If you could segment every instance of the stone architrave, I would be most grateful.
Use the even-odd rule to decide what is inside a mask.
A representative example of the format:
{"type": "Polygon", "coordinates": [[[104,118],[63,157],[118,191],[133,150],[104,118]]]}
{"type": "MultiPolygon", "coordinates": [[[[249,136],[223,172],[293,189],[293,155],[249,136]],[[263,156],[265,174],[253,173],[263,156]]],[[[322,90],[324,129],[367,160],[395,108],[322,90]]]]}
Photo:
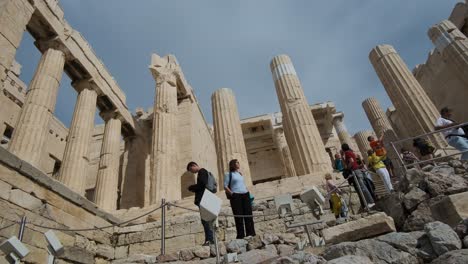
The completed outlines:
{"type": "Polygon", "coordinates": [[[94,89],[89,81],[83,80],[73,84],[78,93],[78,95],[65,149],[61,168],[60,169],[59,180],[71,189],[84,196],[85,190],[85,184],[89,161],[88,152],[92,135],[94,128],[94,122],[96,109],[97,93],[94,89]]]}
{"type": "Polygon", "coordinates": [[[283,125],[284,131],[292,156],[297,175],[302,175],[320,172],[331,171],[331,164],[327,154],[317,126],[303,91],[302,87],[290,58],[286,55],[279,55],[272,59],[270,66],[283,117],[283,125]]]}
{"type": "Polygon", "coordinates": [[[364,161],[366,161],[368,157],[367,152],[370,148],[371,149],[368,139],[369,136],[375,136],[374,132],[373,132],[369,130],[364,130],[366,131],[360,131],[355,134],[354,137],[360,151],[364,159],[364,161]]]}
{"type": "Polygon", "coordinates": [[[5,80],[7,73],[15,59],[16,51],[19,47],[24,33],[34,11],[34,9],[27,0],[2,0],[0,3],[0,76],[0,84],[5,80]]]}
{"type": "Polygon", "coordinates": [[[218,160],[218,168],[220,175],[229,172],[229,161],[233,159],[238,159],[241,167],[240,170],[244,178],[245,184],[249,186],[252,185],[252,180],[247,155],[246,149],[237,106],[235,96],[232,90],[227,88],[221,88],[214,92],[211,98],[212,104],[215,143],[218,160]]]}
{"type": "MultiPolygon", "coordinates": [[[[437,51],[441,54],[444,61],[457,76],[465,83],[464,89],[465,91],[468,84],[468,39],[453,23],[448,20],[445,20],[431,27],[428,32],[429,37],[435,45],[437,51]]],[[[451,92],[455,98],[459,93],[456,91],[451,91],[451,92]]],[[[459,91],[463,94],[467,92],[459,91]]]]}
{"type": "Polygon", "coordinates": [[[284,135],[284,130],[281,128],[277,128],[273,130],[273,138],[279,152],[281,160],[283,164],[284,172],[286,177],[292,177],[297,176],[294,166],[294,162],[293,162],[289,147],[287,144],[286,139],[284,135]]]}
{"type": "Polygon", "coordinates": [[[101,151],[95,190],[95,203],[101,208],[108,211],[116,210],[118,195],[118,186],[119,174],[120,156],[121,134],[122,122],[118,113],[114,111],[108,111],[101,113],[101,115],[105,122],[105,127],[101,151]]]}
{"type": "MultiPolygon", "coordinates": [[[[412,137],[434,131],[434,123],[439,116],[438,111],[424,90],[413,75],[404,62],[392,46],[388,45],[378,45],[369,53],[369,58],[375,70],[397,111],[401,111],[405,126],[409,128],[412,137]]],[[[436,147],[443,148],[447,146],[446,142],[440,134],[434,134],[428,137],[436,147]]]]}
{"type": "Polygon", "coordinates": [[[64,67],[65,60],[65,56],[63,52],[57,49],[49,48],[43,54],[30,85],[27,94],[26,99],[21,111],[16,128],[9,146],[9,151],[38,168],[40,159],[43,154],[43,147],[47,136],[49,123],[55,108],[57,94],[64,67]]]}
{"type": "Polygon", "coordinates": [[[150,69],[156,82],[156,91],[154,107],[153,122],[152,150],[150,188],[150,204],[159,203],[163,198],[167,200],[181,200],[180,183],[180,177],[177,176],[175,168],[177,157],[176,139],[177,111],[177,85],[176,70],[178,66],[177,62],[174,56],[169,55],[162,58],[154,54],[152,58],[152,65],[150,69]]]}

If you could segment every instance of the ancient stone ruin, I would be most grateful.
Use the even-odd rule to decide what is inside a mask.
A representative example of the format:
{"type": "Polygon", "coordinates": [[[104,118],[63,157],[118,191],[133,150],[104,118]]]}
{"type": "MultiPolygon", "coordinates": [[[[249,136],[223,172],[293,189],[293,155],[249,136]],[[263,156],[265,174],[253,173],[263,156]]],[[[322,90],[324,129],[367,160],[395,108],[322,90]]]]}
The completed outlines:
{"type": "MultiPolygon", "coordinates": [[[[391,45],[379,45],[370,51],[369,59],[394,106],[385,111],[374,97],[361,103],[374,131],[363,130],[351,136],[346,127],[344,115],[332,101],[309,105],[291,58],[286,55],[274,56],[269,65],[281,112],[240,119],[234,88],[220,88],[211,96],[213,125],[207,123],[189,80],[185,78],[182,67],[174,55],[151,54],[149,70],[155,81],[155,104],[149,109],[137,108],[133,114],[127,107],[125,94],[82,35],[69,25],[57,0],[0,0],[0,203],[0,243],[17,235],[29,252],[21,261],[25,263],[46,263],[52,253],[44,236],[51,229],[63,246],[63,251],[55,253],[55,263],[217,263],[215,246],[202,246],[204,239],[198,208],[193,203],[193,194],[186,189],[196,182],[196,176],[186,171],[186,163],[193,159],[217,176],[219,190],[216,195],[223,201],[217,232],[219,254],[224,262],[261,263],[468,263],[468,163],[460,160],[455,151],[439,133],[427,137],[442,158],[410,169],[401,166],[399,149],[393,149],[391,143],[432,132],[440,108],[450,103],[458,120],[468,120],[467,98],[468,40],[468,3],[458,3],[448,19],[429,27],[428,36],[435,46],[425,62],[411,71],[391,45]],[[372,210],[360,210],[358,195],[335,169],[334,158],[345,142],[366,161],[370,135],[384,135],[389,157],[396,166],[395,192],[388,193],[379,177],[374,177],[378,202],[372,210]],[[255,195],[253,214],[258,236],[237,240],[231,209],[223,191],[224,174],[231,159],[239,159],[250,192],[255,195]],[[324,174],[330,172],[343,190],[343,198],[349,205],[348,221],[335,218],[326,201],[321,211],[300,199],[301,192],[314,186],[328,198],[324,183],[324,174]],[[29,87],[20,79],[21,67],[14,58],[26,29],[31,34],[42,56],[29,87]],[[68,128],[53,115],[63,71],[67,74],[77,95],[72,121],[68,128]],[[274,198],[286,193],[291,199],[287,215],[280,213],[274,198]],[[93,119],[97,108],[105,124],[96,126],[93,119]]],[[[11,257],[3,250],[0,254],[2,263],[11,257]]]]}

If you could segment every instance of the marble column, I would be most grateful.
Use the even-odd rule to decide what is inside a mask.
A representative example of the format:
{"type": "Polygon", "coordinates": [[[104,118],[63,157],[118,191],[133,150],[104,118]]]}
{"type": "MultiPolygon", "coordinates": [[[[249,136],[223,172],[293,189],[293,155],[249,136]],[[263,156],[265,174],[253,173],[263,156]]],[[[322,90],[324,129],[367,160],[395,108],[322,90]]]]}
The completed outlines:
{"type": "Polygon", "coordinates": [[[377,99],[371,97],[366,99],[362,102],[362,106],[374,131],[377,136],[378,137],[382,136],[387,130],[393,130],[390,122],[387,116],[382,108],[379,103],[377,99]]]}
{"type": "MultiPolygon", "coordinates": [[[[405,126],[409,128],[412,137],[434,131],[434,123],[439,116],[438,111],[426,93],[393,47],[389,45],[379,45],[370,52],[369,58],[375,70],[397,111],[401,111],[404,121],[405,126]]],[[[432,142],[436,147],[441,148],[447,145],[443,137],[439,134],[435,134],[429,137],[432,142]]]]}
{"type": "Polygon", "coordinates": [[[0,50],[1,48],[0,57],[0,84],[5,80],[7,73],[15,59],[16,51],[19,47],[22,40],[23,33],[24,33],[34,11],[34,7],[26,0],[0,0],[0,50]]]}
{"type": "Polygon", "coordinates": [[[119,166],[120,156],[121,132],[122,122],[118,114],[114,111],[108,111],[101,113],[101,115],[105,122],[105,127],[101,151],[95,191],[95,203],[101,208],[107,211],[111,211],[116,210],[118,195],[119,166]]]}
{"type": "Polygon", "coordinates": [[[465,83],[463,91],[449,91],[454,97],[460,94],[466,94],[468,82],[468,39],[453,23],[448,20],[444,20],[441,22],[433,26],[429,29],[428,34],[435,46],[437,51],[441,54],[444,61],[456,75],[460,79],[465,83]]]}
{"type": "Polygon", "coordinates": [[[85,195],[85,184],[89,161],[88,152],[92,135],[94,128],[97,97],[97,92],[93,88],[89,81],[82,80],[74,84],[74,86],[78,93],[77,99],[72,120],[67,139],[66,145],[58,179],[68,187],[81,195],[85,195]]]}
{"type": "Polygon", "coordinates": [[[302,175],[319,172],[332,171],[331,165],[318,129],[303,91],[302,87],[290,58],[286,55],[280,55],[273,58],[270,64],[272,74],[283,117],[283,126],[286,139],[290,148],[295,168],[297,175],[302,175]]]}
{"type": "Polygon", "coordinates": [[[175,74],[171,73],[158,73],[156,77],[156,95],[154,107],[153,122],[152,159],[151,169],[152,169],[150,184],[150,204],[160,203],[162,198],[173,201],[181,199],[180,184],[180,177],[177,176],[175,169],[177,157],[176,140],[177,106],[177,87],[175,74]]]}
{"type": "Polygon", "coordinates": [[[223,177],[221,176],[230,171],[229,170],[229,160],[236,159],[240,162],[241,170],[245,182],[248,186],[252,185],[252,181],[248,159],[238,111],[235,96],[232,90],[227,88],[221,88],[214,92],[211,98],[214,128],[214,134],[217,157],[218,157],[218,170],[220,175],[219,180],[222,184],[223,177]]]}
{"type": "Polygon", "coordinates": [[[343,113],[337,113],[333,115],[333,124],[337,133],[341,144],[348,143],[346,144],[352,145],[353,143],[348,131],[343,121],[344,115],[343,113]]]}
{"type": "Polygon", "coordinates": [[[43,154],[43,147],[47,136],[49,121],[53,114],[55,107],[57,94],[64,67],[65,60],[65,56],[62,51],[50,48],[44,52],[31,82],[27,93],[25,102],[23,106],[11,141],[9,145],[9,150],[20,158],[28,162],[34,166],[39,167],[40,158],[43,154]]]}
{"type": "Polygon", "coordinates": [[[284,130],[281,128],[277,128],[273,130],[273,139],[277,147],[281,160],[283,164],[284,172],[286,177],[292,177],[297,176],[294,166],[294,163],[292,159],[291,153],[284,134],[284,130]]]}
{"type": "Polygon", "coordinates": [[[376,136],[373,132],[369,130],[364,130],[366,131],[360,131],[354,135],[355,140],[358,147],[360,151],[365,162],[367,163],[367,159],[368,157],[367,152],[370,148],[371,149],[368,139],[369,136],[376,136]]]}

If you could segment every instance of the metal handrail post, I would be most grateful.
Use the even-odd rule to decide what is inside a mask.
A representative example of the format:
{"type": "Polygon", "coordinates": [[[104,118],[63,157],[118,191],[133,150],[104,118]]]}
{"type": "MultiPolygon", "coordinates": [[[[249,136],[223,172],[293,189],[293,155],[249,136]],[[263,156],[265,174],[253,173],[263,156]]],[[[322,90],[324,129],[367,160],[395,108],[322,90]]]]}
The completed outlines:
{"type": "Polygon", "coordinates": [[[166,204],[164,197],[161,201],[161,238],[161,255],[165,255],[165,218],[166,204]]]}
{"type": "Polygon", "coordinates": [[[217,234],[217,219],[214,220],[214,221],[209,224],[211,225],[213,232],[213,236],[215,245],[216,263],[216,264],[220,264],[219,250],[217,234]]]}
{"type": "Polygon", "coordinates": [[[22,241],[24,234],[25,227],[27,219],[26,216],[23,216],[21,220],[20,227],[18,235],[18,239],[21,241],[22,241]]]}
{"type": "Polygon", "coordinates": [[[407,172],[407,168],[403,161],[401,156],[397,150],[397,148],[395,146],[394,142],[390,142],[391,147],[392,147],[396,154],[400,163],[403,168],[405,173],[407,172]]]}

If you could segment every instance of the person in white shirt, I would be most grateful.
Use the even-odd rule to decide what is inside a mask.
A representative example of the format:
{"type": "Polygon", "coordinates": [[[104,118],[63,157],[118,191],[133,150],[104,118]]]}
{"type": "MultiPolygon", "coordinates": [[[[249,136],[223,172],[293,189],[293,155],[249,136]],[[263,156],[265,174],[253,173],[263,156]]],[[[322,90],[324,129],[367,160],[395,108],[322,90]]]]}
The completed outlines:
{"type": "MultiPolygon", "coordinates": [[[[468,160],[468,140],[466,135],[462,128],[455,128],[447,130],[442,132],[446,139],[449,145],[453,147],[462,152],[464,152],[461,156],[461,160],[468,160]]],[[[438,118],[436,122],[435,130],[439,130],[452,127],[459,124],[451,120],[452,110],[446,107],[445,107],[440,110],[441,117],[438,118]]]]}

